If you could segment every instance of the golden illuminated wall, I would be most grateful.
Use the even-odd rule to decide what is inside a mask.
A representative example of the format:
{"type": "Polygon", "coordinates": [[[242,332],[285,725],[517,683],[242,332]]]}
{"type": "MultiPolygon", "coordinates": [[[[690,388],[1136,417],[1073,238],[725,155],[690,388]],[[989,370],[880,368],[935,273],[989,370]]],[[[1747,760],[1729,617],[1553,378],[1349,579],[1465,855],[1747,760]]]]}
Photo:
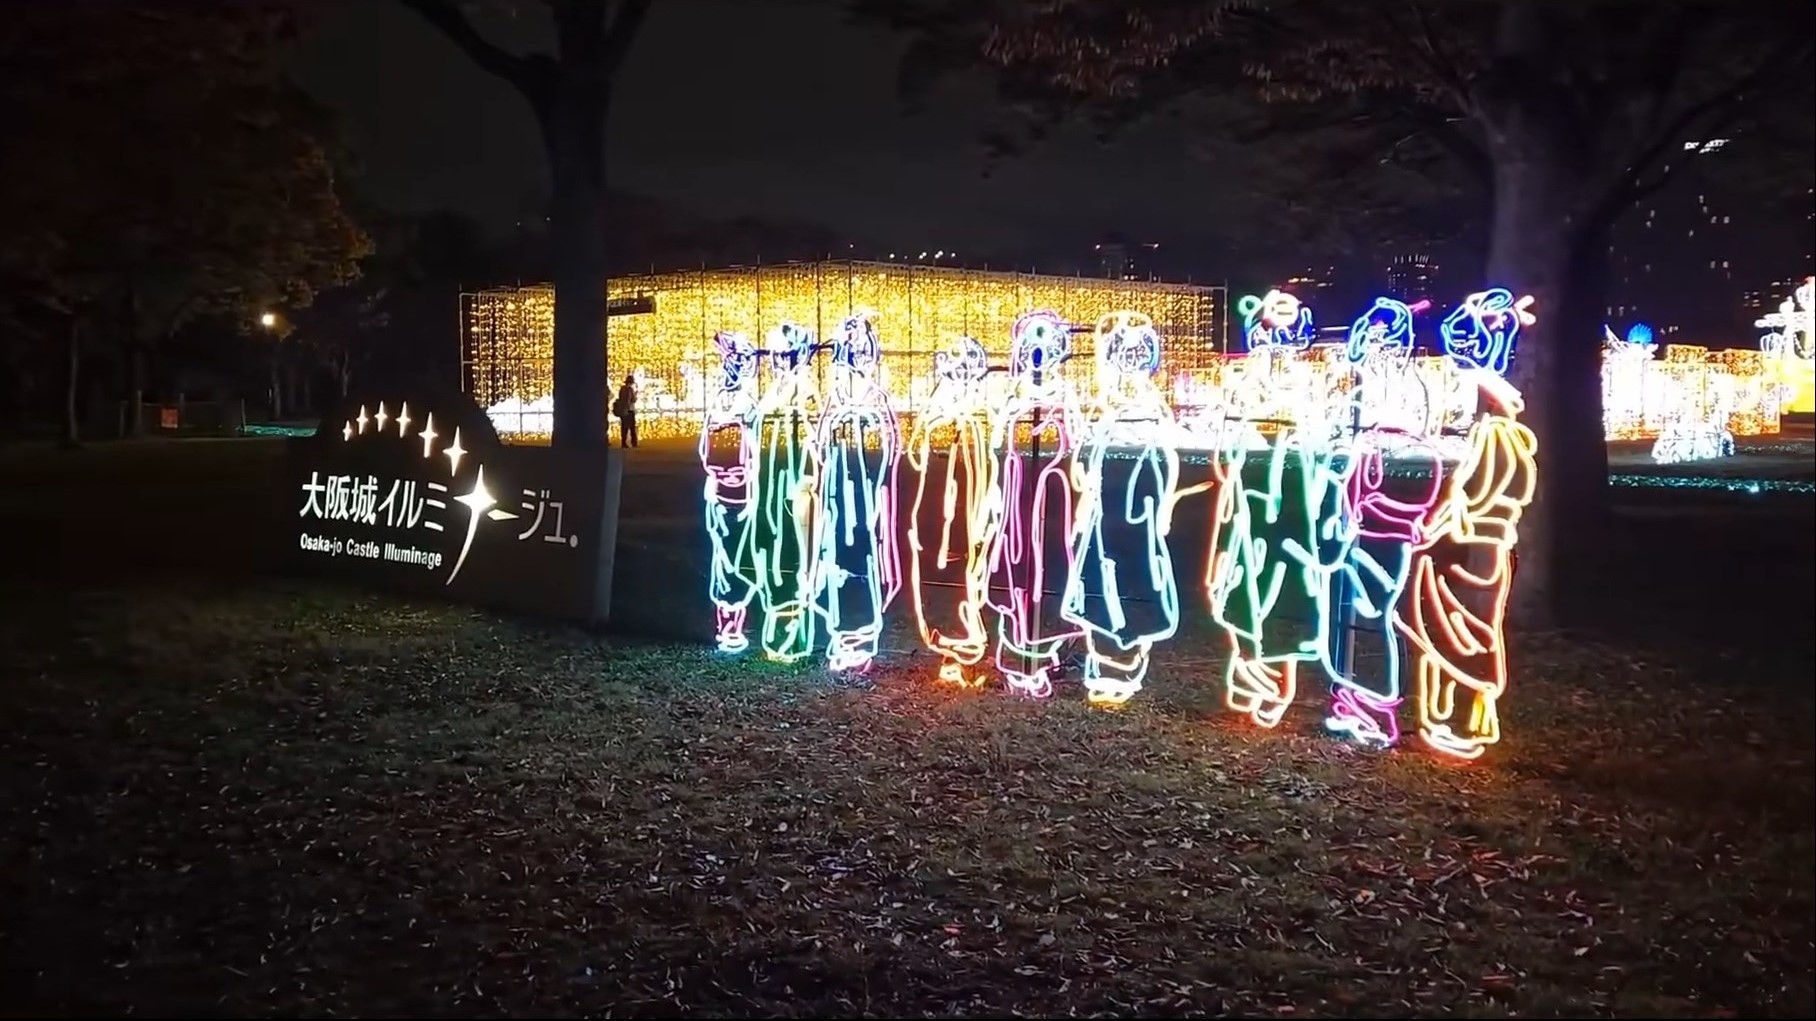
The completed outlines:
{"type": "Polygon", "coordinates": [[[1747,349],[1711,350],[1695,345],[1668,345],[1660,358],[1653,358],[1646,348],[1615,344],[1604,347],[1603,396],[1605,431],[1608,440],[1654,439],[1670,425],[1709,425],[1723,427],[1736,437],[1776,434],[1780,431],[1780,396],[1765,356],[1760,351],[1747,349]]]}
{"type": "MultiPolygon", "coordinates": [[[[612,317],[608,324],[607,367],[614,384],[630,371],[639,375],[639,428],[644,436],[695,435],[702,417],[709,374],[717,368],[711,340],[717,331],[742,331],[760,344],[767,332],[784,321],[806,325],[824,337],[857,307],[876,309],[883,354],[880,378],[905,414],[915,412],[930,392],[933,355],[963,334],[983,342],[994,363],[1006,362],[1011,323],[1024,311],[1049,307],[1076,324],[1090,325],[1106,313],[1128,309],[1150,315],[1164,340],[1161,383],[1211,363],[1219,346],[1225,316],[1221,290],[1189,286],[886,264],[832,262],[650,275],[608,281],[608,301],[650,298],[650,312],[612,317]]],[[[553,298],[547,286],[486,291],[463,296],[463,358],[469,388],[482,407],[546,404],[552,388],[553,298]]],[[[1091,379],[1090,335],[1075,336],[1075,357],[1061,372],[1083,384],[1091,379]]],[[[524,416],[525,432],[537,432],[532,421],[547,421],[544,416],[524,416]]]]}

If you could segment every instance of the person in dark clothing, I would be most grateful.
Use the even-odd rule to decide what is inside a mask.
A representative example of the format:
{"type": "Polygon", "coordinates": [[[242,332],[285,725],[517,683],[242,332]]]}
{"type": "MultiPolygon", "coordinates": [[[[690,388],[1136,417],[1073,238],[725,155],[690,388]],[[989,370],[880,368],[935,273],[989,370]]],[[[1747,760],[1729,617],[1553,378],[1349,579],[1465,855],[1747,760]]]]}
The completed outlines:
{"type": "Polygon", "coordinates": [[[618,392],[613,409],[620,419],[621,438],[621,448],[632,448],[638,446],[638,438],[636,412],[637,393],[633,374],[627,374],[618,392]]]}

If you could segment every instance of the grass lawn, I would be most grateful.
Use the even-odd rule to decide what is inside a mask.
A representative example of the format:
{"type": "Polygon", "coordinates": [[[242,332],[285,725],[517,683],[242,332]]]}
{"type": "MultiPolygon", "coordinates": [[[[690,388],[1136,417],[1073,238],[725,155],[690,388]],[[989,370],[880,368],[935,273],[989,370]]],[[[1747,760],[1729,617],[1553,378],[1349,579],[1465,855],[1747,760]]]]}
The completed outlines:
{"type": "MultiPolygon", "coordinates": [[[[1358,751],[1317,734],[1322,700],[1310,690],[1278,733],[1258,733],[1217,706],[1221,656],[1198,629],[1167,648],[1144,699],[1119,712],[1089,711],[1073,689],[1044,704],[936,689],[929,658],[891,654],[863,684],[717,657],[697,645],[593,636],[452,607],[258,577],[264,548],[251,514],[273,443],[202,442],[0,454],[0,514],[19,548],[0,580],[0,856],[0,977],[6,1014],[806,1016],[1811,1016],[1814,925],[1812,555],[1816,500],[1697,496],[1681,514],[1657,491],[1624,512],[1630,584],[1608,583],[1610,625],[1591,634],[1520,636],[1502,743],[1475,765],[1358,751]]],[[[689,473],[654,456],[633,471],[619,579],[646,577],[675,554],[689,473]]]]}

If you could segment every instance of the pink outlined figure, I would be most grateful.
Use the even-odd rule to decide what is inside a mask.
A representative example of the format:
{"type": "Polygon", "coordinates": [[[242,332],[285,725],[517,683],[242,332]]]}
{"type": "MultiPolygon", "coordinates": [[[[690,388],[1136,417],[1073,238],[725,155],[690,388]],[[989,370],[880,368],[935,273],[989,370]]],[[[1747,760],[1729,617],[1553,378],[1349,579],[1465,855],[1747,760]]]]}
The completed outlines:
{"type": "Polygon", "coordinates": [[[1401,634],[1393,623],[1411,571],[1414,549],[1423,542],[1422,526],[1443,484],[1443,461],[1437,450],[1413,436],[1399,436],[1393,447],[1396,457],[1417,463],[1412,477],[1401,479],[1388,474],[1388,448],[1381,430],[1369,430],[1355,438],[1346,491],[1347,540],[1343,562],[1332,576],[1331,608],[1339,617],[1323,648],[1323,663],[1332,683],[1332,706],[1325,727],[1363,743],[1389,747],[1400,739],[1396,712],[1403,698],[1403,652],[1401,634]],[[1340,642],[1354,641],[1356,655],[1339,652],[1340,642]]]}
{"type": "Polygon", "coordinates": [[[982,382],[988,367],[985,349],[973,338],[960,337],[952,350],[935,354],[938,381],[927,405],[915,418],[906,450],[907,465],[916,473],[915,493],[907,524],[908,564],[916,621],[923,643],[941,658],[940,680],[963,687],[981,686],[985,677],[974,670],[987,649],[989,637],[983,614],[988,594],[989,548],[993,511],[994,461],[991,454],[990,417],[982,382]]]}
{"type": "Polygon", "coordinates": [[[813,600],[828,629],[828,668],[837,671],[866,668],[876,655],[886,609],[900,589],[900,567],[896,539],[896,475],[900,444],[898,423],[887,394],[875,379],[881,356],[874,312],[862,309],[846,319],[834,336],[828,400],[815,441],[819,483],[816,492],[813,600]]]}
{"type": "Polygon", "coordinates": [[[1070,352],[1069,326],[1056,313],[1043,310],[1024,313],[1012,327],[1009,393],[993,424],[991,444],[996,466],[989,600],[998,615],[995,661],[1011,689],[1039,698],[1050,694],[1064,644],[1080,636],[1078,628],[1058,618],[1049,603],[1049,584],[1063,585],[1072,572],[1068,544],[1076,499],[1070,470],[1077,432],[1077,412],[1071,388],[1057,373],[1070,352]],[[1055,541],[1068,559],[1059,578],[1048,580],[1048,541],[1055,541]],[[1037,454],[1024,455],[1017,442],[1018,426],[1027,421],[1037,454]]]}
{"type": "Polygon", "coordinates": [[[711,549],[708,569],[709,595],[715,607],[715,638],[720,651],[739,654],[749,647],[747,614],[758,588],[759,569],[755,530],[755,499],[758,440],[757,415],[758,351],[742,333],[720,332],[713,338],[722,365],[719,388],[709,395],[698,451],[705,474],[704,497],[705,526],[711,549]]]}

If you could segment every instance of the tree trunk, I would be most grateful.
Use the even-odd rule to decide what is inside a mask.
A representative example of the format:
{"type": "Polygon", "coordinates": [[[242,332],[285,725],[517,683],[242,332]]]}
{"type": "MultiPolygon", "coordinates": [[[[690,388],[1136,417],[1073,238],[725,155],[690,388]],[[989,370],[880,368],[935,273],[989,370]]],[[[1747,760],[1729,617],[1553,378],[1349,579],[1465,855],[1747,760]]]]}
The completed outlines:
{"type": "Polygon", "coordinates": [[[79,316],[72,314],[68,325],[65,391],[65,401],[61,440],[63,445],[72,448],[80,444],[81,402],[80,397],[80,365],[81,361],[80,320],[79,316]]]}
{"type": "Polygon", "coordinates": [[[553,185],[550,231],[553,249],[555,299],[553,353],[554,417],[551,442],[558,447],[603,448],[607,440],[607,419],[605,253],[603,226],[604,186],[603,155],[606,102],[602,90],[590,90],[573,83],[564,83],[540,112],[553,185]]]}
{"type": "Polygon", "coordinates": [[[270,414],[273,422],[282,422],[284,413],[284,400],[282,374],[278,353],[274,350],[271,355],[269,364],[270,384],[269,390],[270,396],[270,414]]]}

